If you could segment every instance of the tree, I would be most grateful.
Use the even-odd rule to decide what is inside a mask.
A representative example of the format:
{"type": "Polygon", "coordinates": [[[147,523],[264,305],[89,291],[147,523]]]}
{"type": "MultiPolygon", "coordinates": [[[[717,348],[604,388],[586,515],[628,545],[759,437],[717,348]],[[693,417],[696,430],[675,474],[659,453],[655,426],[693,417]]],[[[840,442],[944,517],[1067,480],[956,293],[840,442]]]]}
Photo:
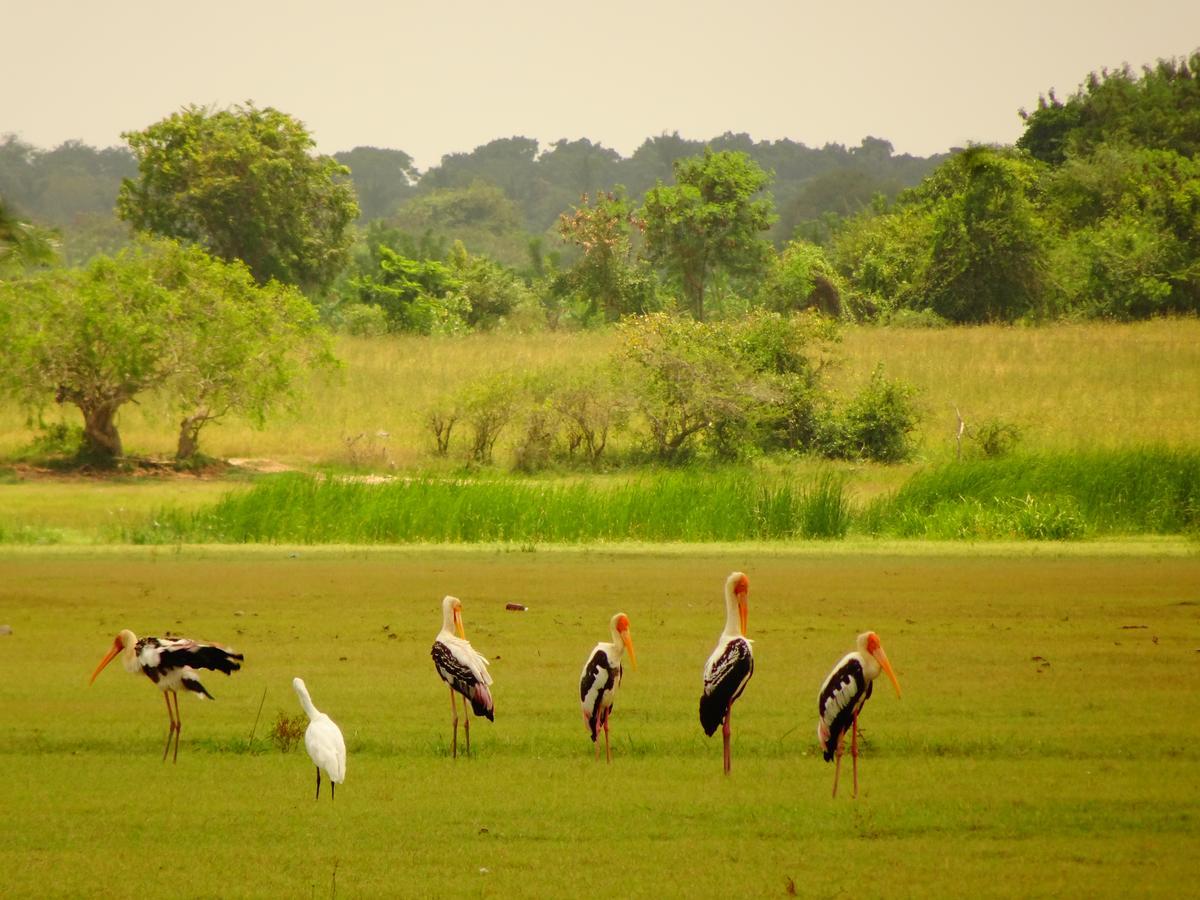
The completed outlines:
{"type": "Polygon", "coordinates": [[[1037,189],[1037,167],[1016,155],[979,145],[961,152],[943,167],[945,180],[956,188],[934,208],[930,259],[922,285],[927,305],[946,319],[958,322],[1012,321],[1023,316],[1045,312],[1048,232],[1029,195],[1037,189]]]}
{"type": "Polygon", "coordinates": [[[110,463],[125,453],[116,422],[119,409],[142,393],[156,389],[172,390],[179,408],[187,411],[181,432],[181,450],[194,449],[200,425],[234,409],[258,419],[287,390],[296,371],[294,353],[307,353],[309,359],[328,359],[328,346],[310,305],[294,289],[275,284],[259,288],[241,263],[227,264],[211,259],[202,250],[161,241],[145,242],[112,258],[100,256],[84,269],[51,270],[0,285],[0,341],[8,350],[0,356],[0,388],[31,409],[40,409],[51,399],[76,406],[83,416],[84,455],[99,463],[110,463]]]}
{"type": "Polygon", "coordinates": [[[348,168],[356,190],[360,207],[360,218],[366,222],[394,214],[401,203],[413,193],[420,176],[411,157],[404,151],[360,146],[350,151],[335,153],[332,158],[348,168]]]}
{"type": "Polygon", "coordinates": [[[408,258],[382,244],[377,247],[379,261],[377,269],[352,280],[351,285],[359,303],[380,307],[385,311],[391,331],[411,331],[424,334],[453,332],[465,329],[469,303],[462,293],[462,283],[451,268],[437,260],[408,258]]]}
{"type": "Polygon", "coordinates": [[[259,109],[249,104],[220,111],[191,105],[140,132],[123,133],[138,162],[138,180],[124,179],[118,197],[118,215],[139,230],[194,243],[226,261],[241,259],[261,285],[273,278],[309,291],[328,287],[346,262],[351,236],[347,228],[359,213],[352,186],[344,180],[349,171],[329,156],[313,156],[314,141],[301,122],[272,108],[259,109]]]}
{"type": "Polygon", "coordinates": [[[36,226],[19,218],[13,209],[0,196],[0,277],[7,272],[19,272],[27,268],[52,264],[57,258],[58,237],[56,233],[36,226]]]}
{"type": "Polygon", "coordinates": [[[676,186],[665,186],[660,182],[647,193],[641,217],[645,222],[645,255],[668,271],[677,281],[698,322],[705,319],[705,292],[712,278],[718,273],[734,275],[758,272],[769,257],[771,247],[760,235],[771,227],[773,203],[769,198],[752,199],[767,186],[771,177],[744,153],[706,149],[703,156],[677,161],[674,166],[676,186]]]}
{"type": "Polygon", "coordinates": [[[631,261],[631,232],[644,227],[619,186],[616,192],[598,193],[593,201],[585,194],[574,211],[560,215],[558,231],[563,240],[580,248],[583,257],[561,279],[561,289],[582,295],[588,303],[585,315],[588,319],[601,312],[607,321],[615,321],[624,315],[648,312],[654,301],[654,285],[646,272],[637,270],[631,261]]]}

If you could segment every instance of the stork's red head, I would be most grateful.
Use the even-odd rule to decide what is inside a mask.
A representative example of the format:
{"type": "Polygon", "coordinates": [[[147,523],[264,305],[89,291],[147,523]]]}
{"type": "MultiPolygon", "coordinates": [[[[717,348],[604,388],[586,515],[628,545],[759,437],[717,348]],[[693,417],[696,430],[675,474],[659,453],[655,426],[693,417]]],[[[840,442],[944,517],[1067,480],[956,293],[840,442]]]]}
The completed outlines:
{"type": "Polygon", "coordinates": [[[628,617],[623,613],[618,613],[613,617],[612,626],[614,631],[621,641],[629,655],[633,667],[636,671],[637,666],[635,653],[630,632],[630,623],[628,617]]]}
{"type": "Polygon", "coordinates": [[[879,639],[876,633],[872,631],[860,636],[860,647],[868,654],[876,659],[893,684],[898,697],[902,696],[901,691],[897,678],[879,639]]]}

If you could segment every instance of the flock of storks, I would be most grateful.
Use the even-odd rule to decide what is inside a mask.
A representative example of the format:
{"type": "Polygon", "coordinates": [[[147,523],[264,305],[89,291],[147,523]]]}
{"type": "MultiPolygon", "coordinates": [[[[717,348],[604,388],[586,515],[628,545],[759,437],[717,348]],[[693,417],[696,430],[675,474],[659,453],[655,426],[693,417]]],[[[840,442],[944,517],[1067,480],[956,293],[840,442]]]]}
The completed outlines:
{"type": "MultiPolygon", "coordinates": [[[[212,699],[197,677],[197,668],[230,673],[239,669],[244,656],[219,645],[180,638],[139,637],[123,629],[91,676],[90,684],[119,653],[127,672],[142,672],[163,692],[170,720],[163,761],[174,743],[173,761],[177,759],[181,727],[177,692],[181,689],[212,699]]],[[[847,730],[854,767],[854,796],[857,796],[858,717],[880,672],[886,673],[900,696],[900,686],[876,633],[859,634],[856,649],[842,657],[821,685],[818,697],[818,739],[826,761],[836,760],[832,795],[836,797],[841,758],[847,730]]],[[[746,574],[734,571],[725,581],[726,622],[718,643],[705,664],[699,708],[700,723],[709,737],[722,727],[724,773],[730,773],[730,720],[732,707],[749,682],[754,669],[751,641],[746,637],[748,582],[746,574]]],[[[494,705],[487,659],[466,641],[460,599],[448,595],[443,601],[443,624],[430,651],[436,670],[449,689],[453,721],[451,752],[456,758],[459,720],[458,703],[461,697],[466,752],[470,752],[470,715],[494,720],[494,705]]],[[[599,757],[598,734],[604,733],[606,757],[610,763],[609,722],[626,652],[637,668],[628,616],[618,612],[610,619],[611,641],[597,643],[580,674],[580,697],[583,720],[599,757]]],[[[316,797],[320,794],[322,769],[330,781],[330,796],[345,778],[346,748],[339,726],[314,706],[302,678],[294,678],[293,687],[310,722],[305,734],[305,746],[316,767],[316,797]]]]}

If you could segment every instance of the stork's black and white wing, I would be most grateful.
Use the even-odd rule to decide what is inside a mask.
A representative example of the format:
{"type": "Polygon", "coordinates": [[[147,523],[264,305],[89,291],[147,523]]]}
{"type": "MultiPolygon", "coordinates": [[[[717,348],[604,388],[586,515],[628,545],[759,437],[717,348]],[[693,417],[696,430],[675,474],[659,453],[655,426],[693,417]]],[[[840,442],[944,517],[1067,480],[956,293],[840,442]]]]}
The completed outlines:
{"type": "Polygon", "coordinates": [[[431,655],[439,676],[455,691],[461,694],[470,701],[475,714],[494,721],[494,703],[488,687],[492,681],[487,669],[487,660],[472,649],[468,642],[454,637],[439,635],[431,650],[431,655]]]}
{"type": "Polygon", "coordinates": [[[611,707],[613,694],[620,683],[623,672],[621,664],[614,665],[603,647],[597,647],[585,665],[581,675],[580,688],[581,706],[584,718],[593,741],[597,740],[597,729],[604,724],[604,717],[611,707]]]}
{"type": "Polygon", "coordinates": [[[851,653],[842,659],[826,679],[821,688],[818,700],[819,711],[818,738],[826,761],[832,761],[843,733],[852,726],[854,717],[871,694],[872,686],[865,676],[862,663],[855,653],[851,653]]]}
{"type": "Polygon", "coordinates": [[[196,677],[196,668],[223,672],[227,675],[240,669],[244,656],[217,645],[205,643],[183,638],[170,639],[147,637],[138,640],[135,646],[136,659],[142,671],[156,684],[166,681],[164,689],[181,687],[211,700],[211,696],[196,677]]]}
{"type": "Polygon", "coordinates": [[[707,736],[711,736],[722,722],[730,705],[740,696],[753,673],[754,664],[750,642],[743,637],[734,637],[719,645],[707,662],[704,671],[704,687],[699,706],[700,720],[707,736]]]}

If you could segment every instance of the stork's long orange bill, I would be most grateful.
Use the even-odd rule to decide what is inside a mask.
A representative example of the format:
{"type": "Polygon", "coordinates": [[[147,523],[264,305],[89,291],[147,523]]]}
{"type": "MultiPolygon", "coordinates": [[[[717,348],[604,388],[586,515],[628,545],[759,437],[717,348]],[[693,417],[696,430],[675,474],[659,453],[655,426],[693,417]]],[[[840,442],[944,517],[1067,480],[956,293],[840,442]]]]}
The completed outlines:
{"type": "Polygon", "coordinates": [[[460,638],[465,640],[465,632],[462,620],[461,610],[455,608],[454,615],[454,621],[457,633],[460,638]]]}
{"type": "Polygon", "coordinates": [[[896,676],[885,652],[880,645],[873,654],[880,664],[892,683],[899,698],[901,695],[901,690],[896,676]]]}
{"type": "Polygon", "coordinates": [[[101,661],[91,676],[89,683],[90,686],[100,673],[123,648],[119,643],[115,643],[105,657],[101,661]]]}
{"type": "Polygon", "coordinates": [[[625,648],[629,654],[633,668],[636,670],[637,666],[635,653],[631,637],[627,629],[620,632],[620,634],[625,648]]]}
{"type": "Polygon", "coordinates": [[[740,625],[743,636],[747,633],[748,613],[748,607],[744,593],[738,596],[738,606],[740,625]]]}

